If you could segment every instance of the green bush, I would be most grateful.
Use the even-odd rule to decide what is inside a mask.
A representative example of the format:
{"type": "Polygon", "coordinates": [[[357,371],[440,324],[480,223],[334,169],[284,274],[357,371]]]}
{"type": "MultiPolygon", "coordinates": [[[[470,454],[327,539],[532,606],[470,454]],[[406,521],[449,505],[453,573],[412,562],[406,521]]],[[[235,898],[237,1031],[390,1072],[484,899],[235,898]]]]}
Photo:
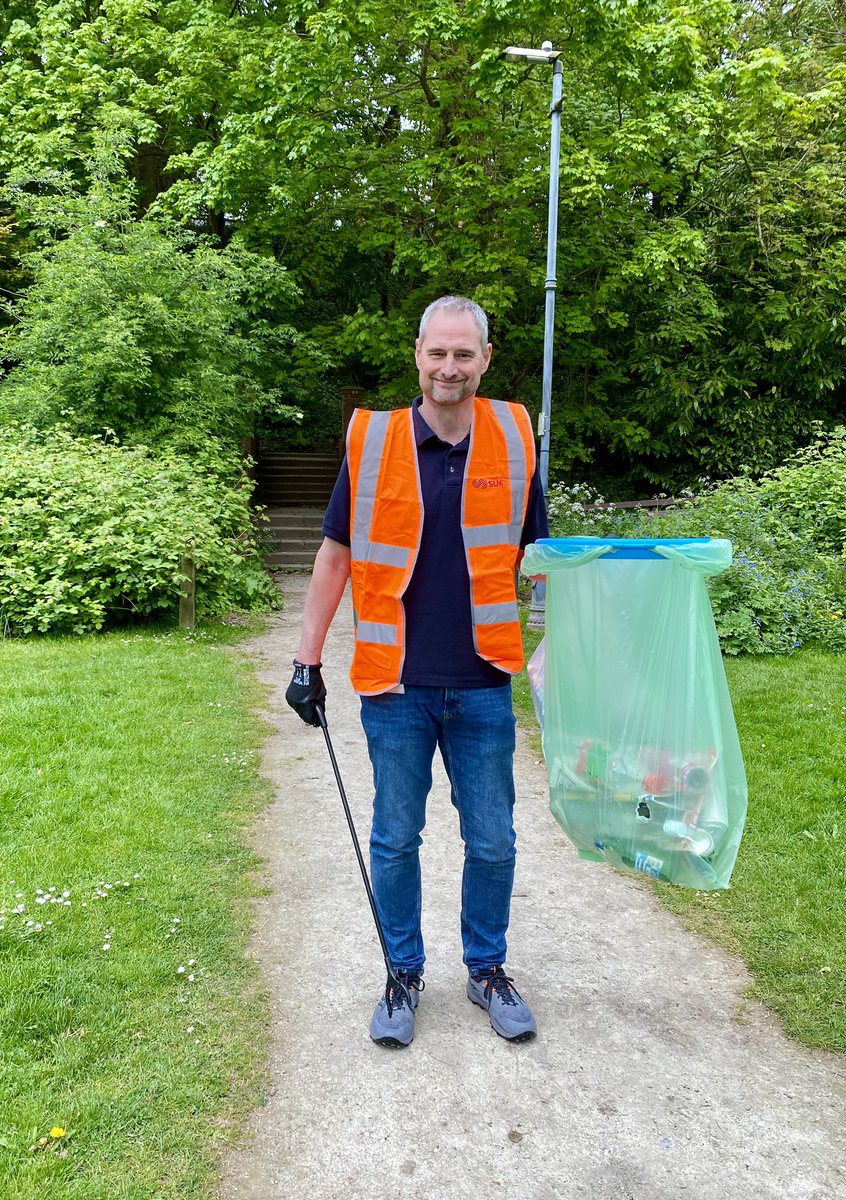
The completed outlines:
{"type": "Polygon", "coordinates": [[[249,502],[250,489],[241,469],[213,445],[189,459],[170,451],[154,453],[144,447],[129,448],[92,438],[84,439],[59,430],[44,434],[24,426],[4,429],[0,437],[0,632],[10,635],[86,632],[137,618],[176,612],[181,582],[180,561],[190,545],[196,564],[198,613],[212,616],[236,608],[267,607],[278,594],[263,567],[249,502]]]}
{"type": "Polygon", "coordinates": [[[223,250],[165,218],[136,217],[132,185],[104,175],[86,195],[80,195],[65,176],[51,176],[42,180],[21,179],[11,193],[32,228],[32,240],[38,246],[24,257],[33,283],[13,300],[0,295],[0,314],[9,317],[9,328],[0,329],[0,355],[12,368],[0,380],[0,426],[26,423],[44,429],[60,426],[82,435],[104,434],[132,444],[167,445],[189,453],[203,446],[209,436],[235,445],[251,431],[255,413],[271,412],[276,422],[296,425],[302,416],[290,397],[325,363],[322,354],[285,319],[298,303],[298,291],[285,270],[272,256],[253,253],[234,240],[223,250]]]}
{"type": "Polygon", "coordinates": [[[556,536],[641,537],[706,536],[728,538],[734,545],[734,560],[729,570],[708,582],[718,631],[724,653],[790,653],[804,644],[846,650],[846,428],[838,427],[758,481],[742,476],[682,499],[679,508],[656,514],[643,510],[595,510],[590,507],[603,499],[586,485],[553,486],[549,499],[551,528],[556,536]]]}
{"type": "Polygon", "coordinates": [[[799,450],[783,465],[770,472],[761,485],[767,501],[787,515],[807,514],[812,517],[810,528],[814,543],[825,552],[846,551],[846,426],[839,426],[829,432],[819,432],[817,438],[807,447],[799,450]]]}

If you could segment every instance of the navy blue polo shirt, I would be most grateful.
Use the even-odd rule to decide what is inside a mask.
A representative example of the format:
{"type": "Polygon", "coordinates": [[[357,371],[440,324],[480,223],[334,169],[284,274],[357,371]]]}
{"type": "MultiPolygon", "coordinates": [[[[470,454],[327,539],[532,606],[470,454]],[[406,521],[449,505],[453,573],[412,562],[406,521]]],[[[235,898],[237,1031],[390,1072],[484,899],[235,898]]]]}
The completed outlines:
{"type": "MultiPolygon", "coordinates": [[[[454,447],[440,439],[430,428],[419,411],[420,396],[415,399],[412,408],[424,512],[420,550],[409,585],[402,599],[406,615],[406,653],[401,682],[408,685],[469,688],[503,686],[512,678],[476,654],[472,631],[470,586],[461,528],[461,495],[469,445],[469,434],[454,447]]],[[[343,545],[350,545],[350,486],[348,466],[345,458],[322,524],[323,535],[343,545]]],[[[521,547],[549,534],[544,501],[537,469],[531,483],[521,547]]]]}

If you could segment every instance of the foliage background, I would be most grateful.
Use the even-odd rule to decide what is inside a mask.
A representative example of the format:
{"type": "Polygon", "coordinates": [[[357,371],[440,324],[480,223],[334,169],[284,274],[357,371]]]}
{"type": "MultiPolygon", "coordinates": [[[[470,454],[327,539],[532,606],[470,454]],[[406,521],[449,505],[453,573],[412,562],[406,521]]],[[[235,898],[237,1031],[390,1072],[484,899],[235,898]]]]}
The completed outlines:
{"type": "Polygon", "coordinates": [[[830,433],[818,434],[814,441],[758,481],[745,474],[712,487],[664,512],[602,508],[602,496],[585,484],[553,485],[549,499],[550,526],[554,536],[631,537],[728,537],[735,551],[729,570],[707,581],[722,649],[727,654],[790,654],[804,645],[842,652],[846,647],[846,429],[842,425],[830,433]]]}
{"type": "MultiPolygon", "coordinates": [[[[612,480],[628,493],[769,468],[811,437],[815,419],[829,426],[844,416],[846,246],[844,9],[841,0],[801,0],[788,8],[765,0],[659,0],[564,2],[489,0],[469,7],[454,0],[400,6],[389,0],[261,2],[257,0],[9,0],[0,16],[0,168],[7,204],[0,227],[0,288],[20,295],[22,273],[34,272],[42,306],[50,295],[50,246],[66,237],[62,229],[33,228],[30,200],[56,197],[55,172],[83,198],[95,191],[105,143],[134,189],[136,230],[123,221],[127,255],[136,257],[164,223],[212,239],[183,249],[211,283],[206,315],[192,327],[224,354],[222,398],[238,390],[243,414],[298,440],[337,435],[325,405],[309,402],[342,382],[360,383],[374,404],[406,400],[415,383],[408,352],[421,307],[443,291],[469,291],[489,309],[497,352],[490,391],[537,405],[540,383],[550,71],[499,62],[505,44],[537,45],[548,36],[563,51],[564,91],[553,445],[553,475],[612,480]],[[286,283],[236,326],[230,318],[236,267],[255,285],[257,264],[282,283],[286,283]],[[256,352],[277,337],[275,358],[256,352]]],[[[36,388],[46,372],[29,332],[6,346],[14,388],[36,388]]],[[[194,387],[206,396],[196,370],[160,382],[167,422],[184,421],[194,387]]],[[[173,346],[173,330],[190,341],[188,314],[169,311],[170,321],[146,325],[151,341],[173,346]]],[[[35,296],[14,311],[34,328],[43,313],[35,296]]],[[[76,234],[76,262],[100,243],[90,230],[76,234]]],[[[148,270],[178,271],[166,254],[148,270]]],[[[69,301],[58,320],[74,319],[69,301]]]]}

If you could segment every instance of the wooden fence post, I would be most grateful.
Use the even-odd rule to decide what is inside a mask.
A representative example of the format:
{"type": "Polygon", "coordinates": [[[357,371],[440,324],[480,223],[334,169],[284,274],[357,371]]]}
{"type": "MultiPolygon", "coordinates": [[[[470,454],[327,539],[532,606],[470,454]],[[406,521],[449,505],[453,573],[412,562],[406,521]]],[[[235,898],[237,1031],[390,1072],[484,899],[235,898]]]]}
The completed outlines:
{"type": "Polygon", "coordinates": [[[180,572],[182,579],[180,590],[179,613],[179,627],[190,631],[194,630],[196,609],[196,566],[193,554],[194,548],[192,544],[187,547],[185,555],[180,559],[180,572]]]}
{"type": "Polygon", "coordinates": [[[364,388],[352,385],[339,388],[342,406],[341,419],[341,430],[340,451],[342,455],[345,451],[346,434],[354,409],[361,405],[364,395],[364,388]]]}

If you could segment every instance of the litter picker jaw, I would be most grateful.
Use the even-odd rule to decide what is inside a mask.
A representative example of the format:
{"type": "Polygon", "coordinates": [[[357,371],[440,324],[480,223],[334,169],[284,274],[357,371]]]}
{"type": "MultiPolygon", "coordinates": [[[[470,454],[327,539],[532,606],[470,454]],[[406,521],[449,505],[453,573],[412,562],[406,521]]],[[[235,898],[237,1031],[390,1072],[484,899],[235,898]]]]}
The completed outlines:
{"type": "Polygon", "coordinates": [[[361,849],[329,733],[323,706],[318,704],[315,709],[325,740],[330,760],[337,784],[356,855],[379,940],[387,973],[385,996],[388,1015],[393,1013],[392,993],[403,995],[410,1008],[412,1003],[407,985],[399,979],[391,962],[383,929],[376,905],[367,869],[361,849]]]}

